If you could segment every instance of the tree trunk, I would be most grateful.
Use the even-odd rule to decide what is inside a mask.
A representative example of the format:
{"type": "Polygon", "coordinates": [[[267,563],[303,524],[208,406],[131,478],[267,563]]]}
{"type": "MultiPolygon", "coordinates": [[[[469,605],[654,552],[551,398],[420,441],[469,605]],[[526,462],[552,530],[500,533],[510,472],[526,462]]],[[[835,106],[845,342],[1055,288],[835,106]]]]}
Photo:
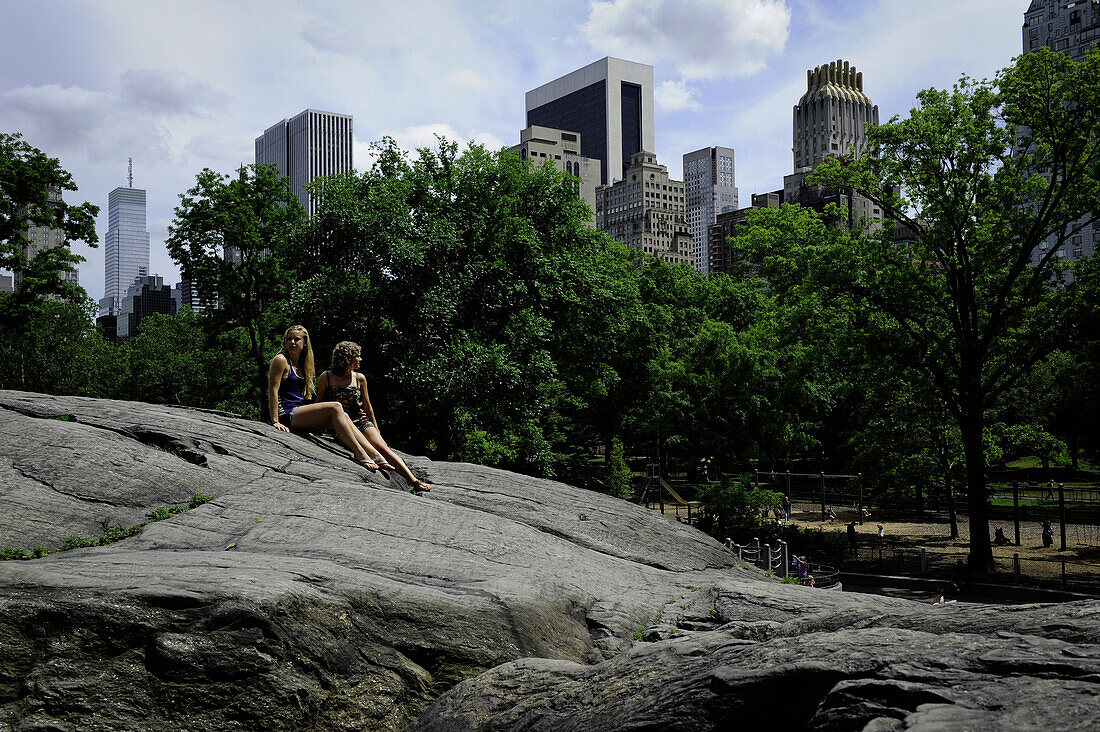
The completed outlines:
{"type": "Polygon", "coordinates": [[[968,490],[967,500],[968,506],[968,520],[970,533],[968,569],[971,575],[988,573],[994,571],[993,556],[989,536],[989,507],[987,503],[982,422],[979,410],[975,410],[965,417],[959,425],[964,449],[968,490]]]}
{"type": "Polygon", "coordinates": [[[607,428],[600,429],[600,438],[604,445],[604,469],[605,475],[610,470],[611,458],[611,446],[613,431],[607,428]]]}
{"type": "Polygon", "coordinates": [[[268,365],[264,360],[264,355],[253,325],[249,323],[246,327],[256,368],[256,380],[253,385],[259,390],[252,395],[258,399],[261,420],[267,421],[271,420],[266,390],[268,365]]]}
{"type": "Polygon", "coordinates": [[[955,505],[955,498],[953,481],[950,472],[945,473],[945,483],[947,490],[947,502],[950,531],[950,539],[957,539],[959,535],[957,517],[955,505]]]}

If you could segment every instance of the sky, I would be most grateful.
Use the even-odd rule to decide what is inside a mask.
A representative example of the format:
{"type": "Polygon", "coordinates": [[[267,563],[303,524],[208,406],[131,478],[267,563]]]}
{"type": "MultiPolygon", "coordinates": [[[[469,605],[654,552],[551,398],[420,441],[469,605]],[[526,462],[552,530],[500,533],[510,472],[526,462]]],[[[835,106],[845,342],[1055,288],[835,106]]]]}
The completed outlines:
{"type": "MultiPolygon", "coordinates": [[[[918,90],[949,87],[963,75],[989,79],[1021,52],[1021,24],[1029,0],[657,0],[312,0],[40,1],[0,0],[0,132],[18,132],[70,171],[80,191],[64,194],[69,203],[88,201],[102,207],[96,226],[101,242],[107,230],[107,193],[126,184],[127,159],[133,157],[134,187],[147,189],[152,272],[174,284],[180,277],[164,246],[175,206],[203,167],[226,173],[254,161],[254,139],[271,125],[310,107],[354,116],[354,156],[357,169],[370,167],[370,143],[388,135],[408,150],[434,144],[436,134],[493,148],[516,144],[524,121],[524,92],[608,55],[654,66],[656,155],[679,179],[683,153],[715,145],[735,148],[735,181],[744,207],[753,193],[778,189],[792,168],[792,108],[806,89],[806,70],[841,58],[863,72],[865,93],[877,104],[881,121],[908,115],[918,90]]],[[[94,300],[103,296],[103,250],[74,242],[73,250],[88,259],[79,266],[80,282],[94,300]]]]}

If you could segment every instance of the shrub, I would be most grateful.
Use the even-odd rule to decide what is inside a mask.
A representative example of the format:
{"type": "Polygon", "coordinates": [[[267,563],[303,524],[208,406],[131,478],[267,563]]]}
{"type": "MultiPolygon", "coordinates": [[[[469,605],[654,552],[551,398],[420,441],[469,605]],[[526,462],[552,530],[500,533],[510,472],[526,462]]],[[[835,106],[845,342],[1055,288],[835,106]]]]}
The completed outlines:
{"type": "MultiPolygon", "coordinates": [[[[196,493],[190,498],[189,508],[193,509],[208,502],[213,499],[213,496],[206,494],[196,493]]],[[[316,478],[312,478],[311,480],[316,480],[316,478]]]]}
{"type": "Polygon", "coordinates": [[[739,477],[716,483],[705,484],[700,491],[699,497],[705,507],[706,519],[702,527],[717,538],[722,538],[753,529],[761,524],[760,518],[763,508],[779,505],[782,500],[782,494],[757,487],[745,477],[739,477]]]}
{"type": "Polygon", "coordinates": [[[141,526],[137,525],[128,529],[124,529],[113,527],[107,529],[98,539],[96,543],[100,546],[104,546],[121,540],[137,534],[141,531],[141,526]]]}
{"type": "Polygon", "coordinates": [[[608,457],[606,482],[612,495],[621,498],[629,498],[633,491],[633,474],[624,457],[624,447],[621,439],[616,436],[612,440],[608,457]]]}

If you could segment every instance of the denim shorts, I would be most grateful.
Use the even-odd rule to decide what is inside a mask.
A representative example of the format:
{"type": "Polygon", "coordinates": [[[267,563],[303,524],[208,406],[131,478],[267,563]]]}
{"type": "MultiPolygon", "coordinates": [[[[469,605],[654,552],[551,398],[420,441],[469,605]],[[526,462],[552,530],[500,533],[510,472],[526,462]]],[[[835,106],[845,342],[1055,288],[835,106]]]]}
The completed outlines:
{"type": "Polygon", "coordinates": [[[291,425],[293,414],[300,405],[287,408],[287,410],[279,413],[279,422],[288,427],[288,429],[291,425]]]}

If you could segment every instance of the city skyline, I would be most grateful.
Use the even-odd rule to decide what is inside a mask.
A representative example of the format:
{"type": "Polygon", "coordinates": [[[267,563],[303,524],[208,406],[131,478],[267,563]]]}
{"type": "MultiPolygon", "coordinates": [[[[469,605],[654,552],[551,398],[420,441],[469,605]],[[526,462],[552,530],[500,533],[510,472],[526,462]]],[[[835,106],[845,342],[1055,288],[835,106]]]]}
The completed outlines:
{"type": "Polygon", "coordinates": [[[748,206],[750,194],[776,190],[791,170],[791,110],[805,90],[806,70],[843,57],[865,73],[865,88],[885,119],[908,113],[919,89],[950,86],[961,74],[989,78],[1021,52],[1021,28],[1028,0],[923,3],[775,0],[672,2],[661,0],[542,3],[410,3],[397,7],[363,7],[349,3],[188,3],[173,7],[127,2],[34,4],[0,0],[7,21],[0,31],[0,131],[23,133],[27,142],[60,159],[81,190],[66,193],[67,202],[89,201],[100,206],[98,251],[77,243],[73,249],[88,260],[79,267],[80,281],[93,299],[102,297],[108,191],[126,183],[126,158],[134,157],[134,186],[147,190],[152,272],[174,283],[180,278],[163,245],[179,194],[191,187],[203,166],[225,173],[253,160],[255,135],[289,112],[311,107],[354,115],[356,169],[369,168],[369,143],[389,134],[405,148],[433,144],[436,133],[497,148],[514,144],[524,126],[524,93],[607,55],[654,66],[655,152],[675,179],[682,180],[681,157],[689,151],[720,144],[736,149],[739,206],[748,206]]]}

